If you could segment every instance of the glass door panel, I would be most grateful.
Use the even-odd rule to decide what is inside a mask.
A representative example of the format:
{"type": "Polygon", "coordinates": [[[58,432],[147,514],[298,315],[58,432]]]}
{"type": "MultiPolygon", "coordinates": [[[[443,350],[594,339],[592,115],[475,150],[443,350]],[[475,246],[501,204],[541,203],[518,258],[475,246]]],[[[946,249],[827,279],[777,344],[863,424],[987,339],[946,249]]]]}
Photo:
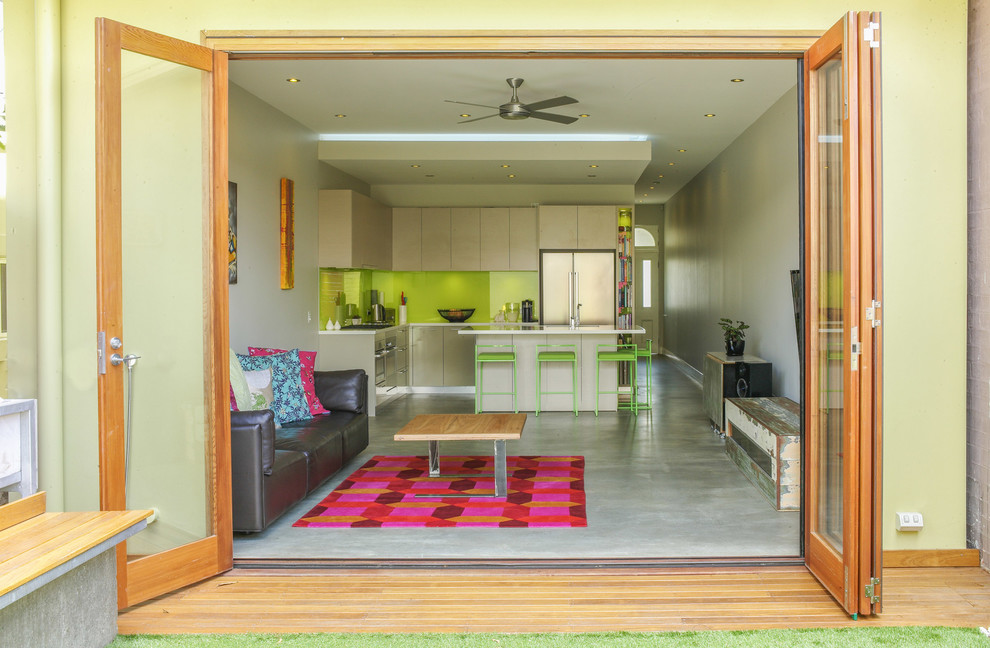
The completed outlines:
{"type": "Polygon", "coordinates": [[[122,52],[121,115],[121,233],[123,309],[123,340],[126,358],[140,356],[125,363],[126,470],[125,481],[127,509],[154,509],[157,515],[145,530],[126,542],[129,557],[157,553],[208,537],[212,531],[209,521],[204,357],[205,343],[203,237],[204,209],[204,173],[202,102],[203,71],[126,51],[122,52]]]}
{"type": "Polygon", "coordinates": [[[818,89],[814,135],[818,143],[815,170],[820,186],[818,197],[819,228],[818,275],[819,280],[818,333],[817,429],[818,442],[816,456],[817,494],[815,527],[837,553],[842,553],[843,533],[843,394],[844,361],[843,346],[845,326],[844,310],[843,238],[844,224],[843,193],[842,115],[843,103],[841,58],[835,57],[814,71],[818,89]]]}
{"type": "Polygon", "coordinates": [[[227,289],[227,61],[225,53],[103,18],[96,19],[96,71],[96,252],[100,498],[101,510],[152,509],[156,514],[147,529],[117,548],[118,607],[127,607],[230,568],[232,558],[227,354],[228,344],[227,289]]]}

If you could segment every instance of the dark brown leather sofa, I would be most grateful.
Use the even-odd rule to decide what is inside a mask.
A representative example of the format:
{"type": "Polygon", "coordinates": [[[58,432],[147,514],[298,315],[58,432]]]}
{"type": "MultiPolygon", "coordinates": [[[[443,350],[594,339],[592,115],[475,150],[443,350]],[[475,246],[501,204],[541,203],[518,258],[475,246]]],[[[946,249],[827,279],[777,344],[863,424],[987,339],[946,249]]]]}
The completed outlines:
{"type": "Polygon", "coordinates": [[[364,370],[339,371],[315,372],[315,393],[330,414],[287,423],[276,429],[272,412],[268,410],[244,411],[231,411],[233,530],[237,532],[261,532],[289,508],[319,486],[368,445],[368,377],[364,370]]]}

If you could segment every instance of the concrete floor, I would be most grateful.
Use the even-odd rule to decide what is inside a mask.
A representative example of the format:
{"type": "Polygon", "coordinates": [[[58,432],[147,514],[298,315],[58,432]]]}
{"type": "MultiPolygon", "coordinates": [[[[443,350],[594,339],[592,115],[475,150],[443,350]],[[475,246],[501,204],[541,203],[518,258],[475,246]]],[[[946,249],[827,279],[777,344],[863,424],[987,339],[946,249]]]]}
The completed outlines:
{"type": "MultiPolygon", "coordinates": [[[[322,500],[337,484],[374,454],[425,454],[427,449],[392,440],[393,433],[418,413],[473,412],[473,396],[461,394],[409,394],[390,400],[370,422],[371,446],[313,494],[284,515],[262,534],[234,534],[234,558],[415,559],[595,559],[798,556],[800,517],[798,512],[777,512],[726,457],[723,441],[711,432],[702,407],[701,388],[665,359],[654,361],[654,409],[634,417],[629,412],[574,415],[555,412],[529,415],[521,442],[508,442],[508,455],[546,454],[584,454],[586,461],[585,481],[588,524],[587,528],[547,529],[508,528],[504,529],[349,529],[292,528],[294,522],[322,500]]],[[[457,443],[457,454],[491,454],[491,443],[457,443]]]]}

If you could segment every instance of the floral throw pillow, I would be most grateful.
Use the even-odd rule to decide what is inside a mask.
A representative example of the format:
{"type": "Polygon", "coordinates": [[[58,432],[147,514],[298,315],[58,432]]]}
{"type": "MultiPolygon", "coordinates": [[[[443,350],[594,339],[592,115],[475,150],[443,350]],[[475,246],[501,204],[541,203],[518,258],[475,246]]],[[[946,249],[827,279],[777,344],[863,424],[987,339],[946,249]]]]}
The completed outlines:
{"type": "Polygon", "coordinates": [[[269,409],[273,411],[275,422],[279,424],[310,417],[311,415],[300,376],[301,367],[298,350],[293,350],[289,352],[264,356],[247,356],[238,354],[237,358],[245,372],[270,369],[272,373],[272,381],[274,400],[269,409]]]}
{"type": "MultiPolygon", "coordinates": [[[[314,376],[316,351],[299,351],[301,366],[301,379],[312,416],[330,413],[319,400],[315,393],[315,385],[314,376]]],[[[277,354],[286,352],[286,350],[273,348],[264,348],[248,347],[250,356],[260,356],[277,354]]]]}

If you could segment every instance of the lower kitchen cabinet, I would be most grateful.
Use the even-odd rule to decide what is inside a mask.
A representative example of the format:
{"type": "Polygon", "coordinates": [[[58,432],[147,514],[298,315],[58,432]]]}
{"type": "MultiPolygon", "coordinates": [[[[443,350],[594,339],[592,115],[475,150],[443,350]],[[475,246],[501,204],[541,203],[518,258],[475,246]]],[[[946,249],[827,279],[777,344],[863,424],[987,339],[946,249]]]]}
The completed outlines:
{"type": "Polygon", "coordinates": [[[443,386],[474,386],[474,339],[470,336],[459,335],[458,331],[467,327],[461,326],[455,327],[443,327],[443,345],[444,349],[443,362],[443,386]]]}
{"type": "Polygon", "coordinates": [[[390,387],[407,386],[409,382],[408,327],[403,327],[387,333],[386,342],[386,347],[388,351],[385,357],[385,386],[390,387]]]}
{"type": "Polygon", "coordinates": [[[411,385],[417,387],[442,386],[474,386],[474,342],[472,338],[458,335],[457,331],[466,327],[462,326],[445,326],[411,325],[409,329],[410,339],[412,378],[411,385]]]}
{"type": "Polygon", "coordinates": [[[409,329],[410,333],[410,343],[412,354],[412,386],[443,386],[443,327],[410,325],[409,329]]]}

